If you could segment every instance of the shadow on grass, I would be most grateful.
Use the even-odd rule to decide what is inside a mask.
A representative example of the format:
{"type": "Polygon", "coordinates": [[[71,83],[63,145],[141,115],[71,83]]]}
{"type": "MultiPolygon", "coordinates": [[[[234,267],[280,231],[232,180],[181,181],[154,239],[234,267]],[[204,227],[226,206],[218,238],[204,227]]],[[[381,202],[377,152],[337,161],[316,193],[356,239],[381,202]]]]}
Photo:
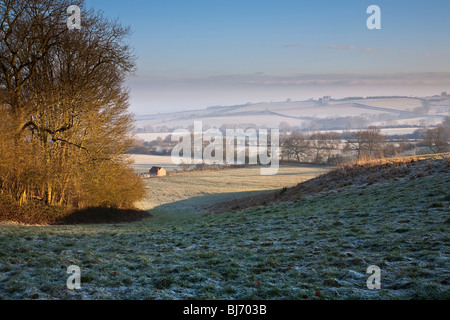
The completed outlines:
{"type": "Polygon", "coordinates": [[[139,221],[152,216],[149,212],[135,209],[121,209],[101,207],[94,207],[81,210],[73,209],[69,209],[57,206],[50,206],[36,202],[29,202],[21,206],[10,196],[0,194],[0,222],[10,222],[28,225],[63,225],[86,224],[98,224],[125,223],[139,221]]]}
{"type": "Polygon", "coordinates": [[[123,209],[100,207],[93,207],[80,210],[75,210],[60,218],[53,224],[58,225],[94,224],[104,224],[127,223],[139,221],[151,217],[150,212],[134,209],[123,209]]]}
{"type": "Polygon", "coordinates": [[[192,214],[201,215],[227,212],[232,211],[237,211],[248,207],[261,205],[276,200],[283,189],[274,189],[272,190],[244,191],[240,192],[220,193],[201,195],[168,203],[158,205],[151,209],[150,211],[158,214],[182,216],[188,216],[192,214]]]}

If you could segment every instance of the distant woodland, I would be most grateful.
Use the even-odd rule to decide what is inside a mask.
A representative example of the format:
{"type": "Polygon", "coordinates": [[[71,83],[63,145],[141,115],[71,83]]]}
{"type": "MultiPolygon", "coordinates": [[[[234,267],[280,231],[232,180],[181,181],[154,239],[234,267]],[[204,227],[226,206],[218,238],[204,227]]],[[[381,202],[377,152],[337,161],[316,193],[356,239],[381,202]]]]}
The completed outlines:
{"type": "MultiPolygon", "coordinates": [[[[333,131],[317,131],[313,129],[301,131],[280,123],[280,160],[292,162],[334,165],[350,161],[360,161],[399,156],[409,153],[442,153],[450,151],[450,117],[446,117],[443,122],[435,128],[427,128],[417,129],[413,134],[398,136],[388,136],[382,134],[380,128],[372,125],[365,129],[353,131],[347,130],[340,133],[333,131]]],[[[137,154],[170,155],[173,147],[178,143],[172,141],[170,133],[164,139],[160,137],[152,141],[134,140],[133,146],[128,152],[137,154]]],[[[203,142],[203,150],[208,146],[209,142],[203,142]]],[[[225,136],[225,129],[221,128],[220,130],[225,136]]],[[[245,127],[242,132],[253,127],[245,127]]],[[[224,137],[223,146],[226,142],[224,137]]],[[[248,137],[246,142],[248,146],[248,137]]]]}

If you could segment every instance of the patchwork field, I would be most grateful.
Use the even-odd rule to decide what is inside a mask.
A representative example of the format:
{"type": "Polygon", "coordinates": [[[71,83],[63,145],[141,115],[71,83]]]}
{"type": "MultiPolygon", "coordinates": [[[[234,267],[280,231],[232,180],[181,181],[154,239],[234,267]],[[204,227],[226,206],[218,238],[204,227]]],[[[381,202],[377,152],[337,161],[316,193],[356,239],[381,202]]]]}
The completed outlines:
{"type": "Polygon", "coordinates": [[[392,99],[373,99],[355,100],[354,102],[373,107],[384,108],[398,110],[413,110],[414,108],[418,108],[423,106],[422,100],[414,98],[400,98],[392,99]]]}
{"type": "MultiPolygon", "coordinates": [[[[383,113],[389,113],[385,110],[374,110],[361,108],[360,105],[347,103],[347,104],[332,105],[322,106],[318,107],[318,106],[306,108],[290,109],[277,110],[277,113],[288,116],[297,117],[310,117],[318,119],[323,119],[336,117],[350,117],[356,115],[354,114],[367,116],[368,115],[377,115],[383,113]]],[[[395,113],[395,110],[391,111],[395,113]]]]}
{"type": "MultiPolygon", "coordinates": [[[[151,125],[155,131],[158,127],[175,128],[183,127],[187,128],[193,125],[193,121],[202,121],[204,125],[218,128],[226,124],[251,124],[268,128],[278,128],[281,123],[287,123],[291,126],[305,128],[312,122],[335,118],[350,117],[362,117],[371,123],[367,125],[387,125],[395,129],[397,125],[407,124],[413,126],[431,126],[437,124],[429,117],[434,117],[438,123],[442,122],[443,118],[448,115],[450,106],[450,97],[440,97],[406,98],[402,97],[353,99],[321,101],[317,100],[299,101],[283,101],[252,103],[241,105],[219,107],[175,113],[136,116],[138,129],[151,125]],[[393,122],[381,124],[377,122],[388,120],[393,122]],[[381,119],[376,118],[381,115],[381,119]]],[[[330,127],[324,127],[323,130],[329,130],[335,128],[335,123],[330,127]]],[[[356,128],[358,124],[354,123],[352,127],[356,128]]],[[[149,137],[142,134],[145,139],[149,137]]]]}
{"type": "Polygon", "coordinates": [[[301,181],[326,172],[320,168],[284,167],[279,177],[258,177],[256,169],[241,169],[173,175],[166,178],[147,180],[149,196],[140,206],[152,210],[153,218],[131,224],[41,227],[0,224],[0,298],[5,299],[433,299],[450,299],[449,229],[450,181],[448,159],[427,160],[426,165],[413,167],[384,181],[383,176],[391,176],[388,170],[372,181],[363,175],[335,186],[319,178],[306,185],[307,196],[302,197],[302,186],[285,190],[287,195],[294,193],[296,197],[281,203],[274,202],[223,214],[209,214],[201,209],[226,199],[241,201],[247,196],[266,190],[292,186],[301,181]],[[74,264],[81,268],[81,290],[69,291],[66,287],[67,267],[74,264]],[[371,265],[377,265],[382,269],[381,290],[368,290],[366,269],[371,265]],[[323,185],[327,192],[311,192],[311,186],[323,185]]]}

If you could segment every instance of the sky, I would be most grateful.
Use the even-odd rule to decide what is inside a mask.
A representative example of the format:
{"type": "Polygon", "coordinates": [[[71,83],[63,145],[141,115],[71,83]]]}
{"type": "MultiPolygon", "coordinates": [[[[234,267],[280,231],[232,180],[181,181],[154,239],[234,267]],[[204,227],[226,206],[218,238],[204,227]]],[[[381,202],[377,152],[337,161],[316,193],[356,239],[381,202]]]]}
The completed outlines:
{"type": "Polygon", "coordinates": [[[211,106],[253,103],[265,101],[304,100],[330,95],[334,97],[390,95],[423,96],[450,92],[450,0],[338,0],[156,0],[86,0],[86,7],[103,11],[106,17],[117,18],[123,25],[131,27],[133,33],[129,40],[137,56],[137,73],[126,82],[131,91],[130,110],[137,114],[153,114],[205,108],[211,106]],[[368,30],[366,22],[371,15],[366,12],[369,5],[379,5],[381,12],[381,30],[368,30]]]}

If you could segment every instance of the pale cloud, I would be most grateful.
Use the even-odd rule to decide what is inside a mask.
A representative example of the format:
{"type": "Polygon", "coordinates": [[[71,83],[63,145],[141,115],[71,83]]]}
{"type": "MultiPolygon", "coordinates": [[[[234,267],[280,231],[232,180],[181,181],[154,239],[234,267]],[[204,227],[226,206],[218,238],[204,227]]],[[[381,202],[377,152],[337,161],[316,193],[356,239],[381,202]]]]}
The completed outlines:
{"type": "Polygon", "coordinates": [[[226,87],[233,86],[241,87],[250,86],[350,86],[355,85],[372,86],[387,85],[391,86],[416,85],[450,85],[450,72],[428,72],[418,73],[368,74],[346,73],[314,74],[271,75],[259,72],[251,74],[238,74],[218,75],[206,77],[170,78],[164,78],[156,77],[147,78],[146,83],[153,85],[163,85],[167,84],[174,85],[179,85],[188,87],[199,86],[203,87],[216,86],[222,86],[226,87]]]}
{"type": "Polygon", "coordinates": [[[351,46],[345,45],[332,44],[334,45],[329,45],[328,47],[329,49],[342,50],[354,50],[358,47],[354,46],[351,46]]]}
{"type": "Polygon", "coordinates": [[[378,49],[372,48],[358,48],[357,46],[349,45],[344,45],[334,44],[328,46],[328,49],[339,50],[348,51],[352,51],[357,50],[361,53],[378,53],[387,52],[390,50],[387,48],[378,49]]]}
{"type": "Polygon", "coordinates": [[[378,53],[387,52],[390,50],[387,48],[379,49],[369,48],[366,48],[359,50],[359,52],[364,53],[378,53]]]}

